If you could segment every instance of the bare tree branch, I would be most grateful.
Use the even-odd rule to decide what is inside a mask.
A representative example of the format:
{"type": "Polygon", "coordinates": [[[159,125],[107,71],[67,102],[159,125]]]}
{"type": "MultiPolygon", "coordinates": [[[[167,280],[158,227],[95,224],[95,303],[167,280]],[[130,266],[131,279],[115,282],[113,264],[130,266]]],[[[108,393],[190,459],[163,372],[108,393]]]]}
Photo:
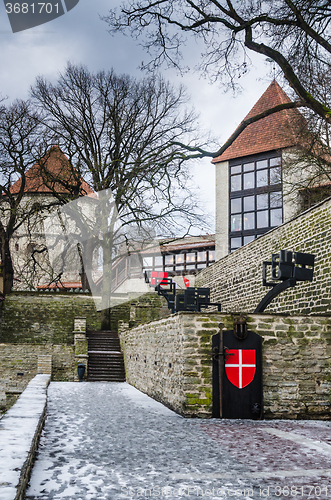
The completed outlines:
{"type": "Polygon", "coordinates": [[[231,87],[235,87],[242,72],[247,70],[247,49],[268,57],[276,63],[301,102],[324,120],[330,123],[331,117],[331,102],[321,102],[314,81],[314,74],[329,71],[331,61],[331,34],[330,30],[331,12],[328,2],[320,0],[253,0],[249,2],[233,2],[229,0],[213,0],[209,2],[201,2],[197,0],[162,0],[158,1],[142,0],[131,0],[123,6],[119,14],[113,9],[103,19],[109,24],[111,34],[117,31],[129,31],[139,41],[154,58],[143,67],[154,69],[165,61],[181,68],[181,48],[186,39],[183,34],[203,39],[207,50],[200,60],[200,68],[207,72],[210,76],[231,87]]]}

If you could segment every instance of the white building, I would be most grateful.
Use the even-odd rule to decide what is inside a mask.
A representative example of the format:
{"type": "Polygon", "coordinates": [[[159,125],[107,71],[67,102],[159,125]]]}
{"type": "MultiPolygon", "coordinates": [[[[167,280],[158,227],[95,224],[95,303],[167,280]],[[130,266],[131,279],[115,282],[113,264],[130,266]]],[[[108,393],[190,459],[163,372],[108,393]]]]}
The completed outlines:
{"type": "MultiPolygon", "coordinates": [[[[56,193],[70,200],[76,197],[77,186],[78,182],[73,176],[68,159],[57,146],[53,146],[42,161],[31,167],[25,174],[25,180],[24,195],[20,204],[21,218],[23,219],[24,212],[29,213],[33,208],[36,214],[28,218],[13,235],[10,246],[14,272],[14,289],[19,290],[34,289],[40,285],[44,285],[56,278],[56,272],[50,264],[45,237],[45,223],[50,212],[56,212],[57,207],[51,205],[57,203],[56,193]],[[47,206],[51,208],[45,210],[47,206]]],[[[82,268],[77,251],[72,257],[67,256],[67,260],[71,258],[70,272],[65,274],[60,278],[62,282],[72,282],[76,284],[81,281],[80,273],[82,268]]],[[[78,177],[80,181],[80,194],[85,197],[96,197],[95,193],[83,179],[78,177]]],[[[22,183],[22,177],[11,186],[12,195],[19,193],[22,183]]]]}

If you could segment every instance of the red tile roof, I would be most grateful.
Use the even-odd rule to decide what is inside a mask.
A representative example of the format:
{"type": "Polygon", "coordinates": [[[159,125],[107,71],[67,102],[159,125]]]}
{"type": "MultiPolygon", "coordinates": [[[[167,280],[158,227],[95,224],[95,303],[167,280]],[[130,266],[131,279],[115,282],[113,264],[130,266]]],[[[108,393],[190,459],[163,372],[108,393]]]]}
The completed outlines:
{"type": "MultiPolygon", "coordinates": [[[[70,166],[68,159],[58,146],[52,146],[40,162],[34,164],[25,174],[25,182],[24,193],[50,193],[55,192],[66,195],[71,194],[75,194],[75,188],[80,180],[81,182],[80,195],[91,195],[96,196],[93,190],[77,172],[77,178],[70,166]]],[[[19,193],[22,183],[22,176],[10,188],[11,193],[15,194],[19,193]]]]}
{"type": "Polygon", "coordinates": [[[78,289],[82,289],[82,283],[80,282],[59,282],[55,283],[53,282],[50,284],[37,286],[37,291],[46,290],[57,289],[61,290],[78,289]]]}
{"type": "MultiPolygon", "coordinates": [[[[211,163],[216,163],[241,157],[284,148],[296,145],[300,142],[299,131],[304,125],[305,121],[298,109],[281,110],[247,126],[227,149],[219,156],[213,159],[211,163]]],[[[292,102],[291,100],[275,80],[274,80],[253,107],[247,115],[244,120],[248,119],[280,104],[292,102]]]]}

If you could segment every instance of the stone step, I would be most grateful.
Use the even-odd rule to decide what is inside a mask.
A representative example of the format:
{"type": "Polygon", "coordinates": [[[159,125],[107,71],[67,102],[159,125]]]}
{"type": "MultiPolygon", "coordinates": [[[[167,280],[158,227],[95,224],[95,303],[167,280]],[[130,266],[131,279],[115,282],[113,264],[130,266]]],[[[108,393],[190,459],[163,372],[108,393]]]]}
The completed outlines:
{"type": "Polygon", "coordinates": [[[93,369],[95,367],[105,367],[105,369],[110,370],[113,368],[117,368],[120,366],[124,366],[123,360],[112,363],[107,363],[96,361],[97,362],[89,361],[89,365],[90,369],[93,369]]]}
{"type": "Polygon", "coordinates": [[[89,368],[88,373],[90,375],[94,375],[98,373],[104,373],[108,374],[117,373],[124,373],[124,368],[122,367],[114,367],[111,369],[107,368],[107,369],[100,367],[92,367],[94,368],[89,368]]]}
{"type": "Polygon", "coordinates": [[[94,368],[89,368],[89,376],[90,374],[94,375],[98,373],[112,374],[119,373],[124,373],[124,371],[123,367],[114,367],[110,369],[111,368],[96,367],[92,367],[94,368]]]}
{"type": "Polygon", "coordinates": [[[88,352],[89,356],[88,365],[88,372],[87,377],[89,381],[116,381],[121,382],[125,381],[125,376],[124,361],[117,332],[109,331],[88,332],[88,352]]]}
{"type": "Polygon", "coordinates": [[[94,351],[98,352],[107,350],[112,351],[120,351],[120,345],[109,345],[105,346],[95,345],[89,345],[88,347],[88,351],[94,351]]]}
{"type": "Polygon", "coordinates": [[[108,377],[114,378],[114,379],[118,378],[122,379],[125,378],[125,373],[123,372],[111,372],[113,373],[105,372],[93,372],[89,373],[89,380],[93,378],[94,379],[108,377]]]}
{"type": "Polygon", "coordinates": [[[118,351],[88,351],[89,353],[89,357],[90,361],[95,359],[99,359],[106,360],[115,361],[118,357],[118,359],[122,359],[122,353],[118,351]]]}
{"type": "Polygon", "coordinates": [[[116,338],[88,338],[88,341],[91,343],[97,343],[95,342],[104,343],[119,343],[119,339],[118,337],[116,338]]]}
{"type": "Polygon", "coordinates": [[[121,351],[88,351],[89,355],[94,354],[101,354],[99,355],[106,354],[110,354],[112,356],[116,356],[117,353],[120,357],[122,355],[121,351]]]}
{"type": "Polygon", "coordinates": [[[125,380],[125,376],[123,375],[117,374],[113,375],[107,374],[99,374],[95,376],[93,374],[89,379],[89,381],[103,381],[105,380],[117,382],[124,382],[125,380]]]}
{"type": "Polygon", "coordinates": [[[124,367],[123,365],[109,366],[101,365],[97,365],[91,366],[90,364],[89,369],[89,373],[96,372],[102,372],[111,373],[116,371],[116,372],[120,371],[124,371],[124,367]]]}
{"type": "Polygon", "coordinates": [[[104,345],[94,344],[88,346],[88,351],[108,351],[106,350],[113,351],[120,351],[120,345],[104,345]]]}

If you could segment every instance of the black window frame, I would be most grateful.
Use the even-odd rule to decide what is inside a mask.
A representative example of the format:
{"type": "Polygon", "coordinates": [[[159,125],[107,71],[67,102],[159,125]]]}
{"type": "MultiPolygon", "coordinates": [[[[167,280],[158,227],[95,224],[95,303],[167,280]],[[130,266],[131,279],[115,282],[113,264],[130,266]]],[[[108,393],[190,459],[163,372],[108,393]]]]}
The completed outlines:
{"type": "Polygon", "coordinates": [[[211,265],[215,262],[215,246],[205,246],[207,247],[193,248],[182,251],[162,252],[162,265],[156,266],[155,263],[155,258],[154,254],[144,255],[144,258],[149,257],[153,257],[153,262],[150,266],[144,265],[143,268],[147,271],[155,271],[168,272],[169,276],[173,276],[185,274],[195,274],[200,270],[211,265]],[[199,252],[205,252],[205,259],[199,261],[199,252]],[[176,256],[180,256],[179,255],[183,257],[183,262],[179,263],[176,263],[176,256]],[[167,257],[172,256],[172,263],[166,264],[167,257]],[[187,261],[187,255],[194,256],[194,260],[187,261]]]}
{"type": "Polygon", "coordinates": [[[228,210],[229,216],[228,241],[230,253],[236,249],[244,245],[244,238],[248,238],[253,237],[253,239],[265,233],[278,225],[271,225],[271,210],[281,209],[281,219],[283,222],[283,204],[282,181],[282,157],[280,151],[274,150],[268,152],[247,156],[229,161],[229,205],[228,210]],[[254,163],[254,170],[248,170],[254,173],[254,187],[243,190],[244,184],[244,176],[248,171],[244,171],[244,164],[249,164],[254,163]],[[257,181],[257,173],[263,170],[268,170],[268,184],[260,187],[256,187],[257,181]],[[265,209],[268,213],[268,226],[257,228],[257,214],[263,212],[265,209]],[[268,194],[268,207],[257,209],[257,196],[260,194],[268,194]],[[244,229],[244,214],[254,214],[254,228],[250,229],[244,229]],[[231,178],[236,175],[241,175],[241,189],[236,191],[231,191],[231,178]],[[278,184],[270,184],[270,179],[271,169],[277,168],[278,166],[280,170],[280,177],[278,184]],[[275,207],[271,207],[270,200],[270,193],[280,193],[281,197],[281,202],[279,206],[275,207]],[[236,215],[241,216],[241,230],[231,231],[232,217],[236,215]],[[254,195],[254,209],[250,210],[244,211],[244,198],[254,195]],[[236,199],[241,199],[241,211],[232,213],[231,210],[231,202],[236,199]],[[241,238],[241,246],[232,247],[231,243],[231,238],[241,238]],[[267,167],[261,168],[257,168],[257,162],[267,160],[267,167]],[[271,159],[279,159],[279,165],[270,165],[271,159]],[[231,167],[240,167],[241,172],[239,174],[237,171],[231,172],[231,167]]]}

